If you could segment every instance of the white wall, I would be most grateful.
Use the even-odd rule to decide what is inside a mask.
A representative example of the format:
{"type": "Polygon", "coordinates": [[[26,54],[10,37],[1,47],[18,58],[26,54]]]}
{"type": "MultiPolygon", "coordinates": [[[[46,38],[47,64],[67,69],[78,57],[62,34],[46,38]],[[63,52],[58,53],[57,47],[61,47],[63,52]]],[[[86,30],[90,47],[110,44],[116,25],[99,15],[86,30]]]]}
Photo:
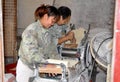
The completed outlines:
{"type": "MultiPolygon", "coordinates": [[[[72,12],[72,17],[70,22],[74,23],[76,27],[76,28],[81,27],[89,28],[88,27],[88,25],[91,24],[91,27],[94,28],[113,28],[113,24],[114,10],[115,1],[113,0],[55,0],[55,4],[56,7],[63,6],[69,6],[67,7],[71,8],[72,12]]],[[[27,26],[28,25],[34,21],[34,12],[37,7],[41,4],[43,3],[47,4],[51,4],[52,5],[54,1],[54,0],[18,0],[18,22],[17,20],[18,24],[17,23],[18,31],[18,35],[21,35],[22,32],[27,26]]]]}
{"type": "Polygon", "coordinates": [[[72,16],[71,21],[73,23],[75,23],[76,27],[88,27],[88,24],[92,24],[90,25],[94,28],[98,27],[96,28],[108,28],[110,27],[111,29],[111,24],[113,24],[113,19],[114,15],[113,17],[114,9],[114,0],[56,0],[55,5],[58,6],[65,5],[71,8],[72,12],[72,16]]]}

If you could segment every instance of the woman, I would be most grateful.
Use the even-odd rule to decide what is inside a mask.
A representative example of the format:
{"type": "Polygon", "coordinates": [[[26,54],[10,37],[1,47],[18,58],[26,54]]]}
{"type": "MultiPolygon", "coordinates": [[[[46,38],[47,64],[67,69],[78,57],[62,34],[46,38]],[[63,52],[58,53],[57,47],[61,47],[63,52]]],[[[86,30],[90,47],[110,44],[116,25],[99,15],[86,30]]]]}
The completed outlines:
{"type": "Polygon", "coordinates": [[[49,58],[49,51],[48,47],[49,47],[51,43],[50,36],[48,34],[48,29],[56,22],[59,15],[59,13],[57,9],[55,7],[47,5],[42,5],[36,9],[35,14],[36,15],[38,15],[34,17],[37,17],[37,21],[29,25],[25,30],[22,35],[22,40],[20,45],[19,54],[19,59],[17,64],[16,73],[17,76],[16,77],[17,82],[28,82],[29,78],[33,76],[33,66],[35,63],[46,62],[46,59],[49,58]]]}

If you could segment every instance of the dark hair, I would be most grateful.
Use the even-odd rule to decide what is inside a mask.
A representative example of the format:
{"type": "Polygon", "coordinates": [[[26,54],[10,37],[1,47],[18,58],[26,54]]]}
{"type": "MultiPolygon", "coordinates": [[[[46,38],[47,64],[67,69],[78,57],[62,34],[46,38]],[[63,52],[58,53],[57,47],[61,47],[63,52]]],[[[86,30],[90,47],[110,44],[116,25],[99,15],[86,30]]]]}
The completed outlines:
{"type": "Polygon", "coordinates": [[[36,21],[37,19],[41,18],[46,14],[49,16],[54,16],[56,19],[59,15],[59,13],[57,9],[58,8],[53,7],[55,6],[45,5],[44,4],[42,5],[36,9],[34,14],[35,16],[36,21]]]}
{"type": "Polygon", "coordinates": [[[71,16],[71,11],[68,7],[64,6],[59,7],[58,9],[60,16],[64,17],[62,18],[65,19],[70,16],[71,16]]]}

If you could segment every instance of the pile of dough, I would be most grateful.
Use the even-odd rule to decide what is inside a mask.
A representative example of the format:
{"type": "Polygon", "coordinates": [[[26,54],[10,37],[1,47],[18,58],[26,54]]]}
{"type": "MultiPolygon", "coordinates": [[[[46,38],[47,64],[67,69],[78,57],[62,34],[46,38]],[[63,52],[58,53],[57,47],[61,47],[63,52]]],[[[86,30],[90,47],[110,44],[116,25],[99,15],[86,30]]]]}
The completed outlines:
{"type": "MultiPolygon", "coordinates": [[[[83,28],[77,28],[79,29],[71,30],[74,32],[76,40],[76,44],[79,44],[83,38],[84,36],[85,29],[83,28]]],[[[71,42],[69,41],[68,41],[64,43],[66,43],[67,44],[71,42]]]]}

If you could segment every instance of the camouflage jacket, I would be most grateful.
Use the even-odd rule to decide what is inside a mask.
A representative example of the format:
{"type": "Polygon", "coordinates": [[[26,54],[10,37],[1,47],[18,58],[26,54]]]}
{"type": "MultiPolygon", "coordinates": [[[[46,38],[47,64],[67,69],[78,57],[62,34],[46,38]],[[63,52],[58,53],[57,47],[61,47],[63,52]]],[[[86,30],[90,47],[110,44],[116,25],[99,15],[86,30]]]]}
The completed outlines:
{"type": "Polygon", "coordinates": [[[36,22],[35,22],[29,25],[24,31],[22,35],[22,39],[19,50],[19,56],[22,61],[23,62],[28,65],[31,65],[36,62],[38,63],[43,62],[45,62],[45,59],[52,58],[56,58],[57,50],[56,52],[56,47],[52,40],[51,35],[52,34],[49,34],[48,30],[43,28],[40,22],[38,21],[36,22]]]}

